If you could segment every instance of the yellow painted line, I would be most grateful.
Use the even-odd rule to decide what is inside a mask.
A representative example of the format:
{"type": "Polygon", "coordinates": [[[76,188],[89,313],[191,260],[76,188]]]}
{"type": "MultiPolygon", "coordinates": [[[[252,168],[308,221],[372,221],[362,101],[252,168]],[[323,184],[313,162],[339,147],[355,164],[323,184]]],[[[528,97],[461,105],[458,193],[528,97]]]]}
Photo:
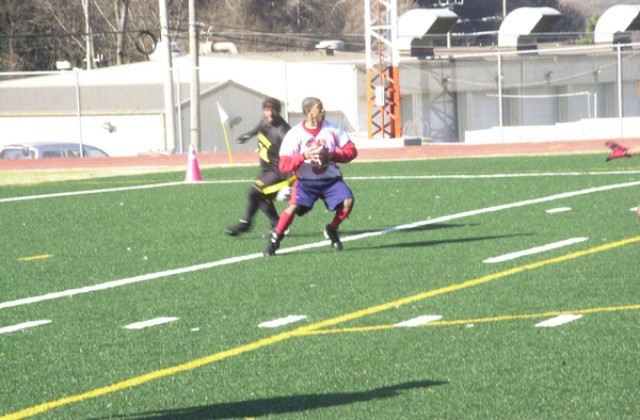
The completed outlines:
{"type": "Polygon", "coordinates": [[[153,380],[191,370],[251,351],[285,340],[293,336],[290,331],[276,335],[225,351],[217,353],[182,364],[168,368],[155,371],[119,382],[114,384],[79,394],[44,403],[13,413],[1,416],[0,420],[8,420],[21,419],[51,410],[58,407],[87,400],[137,386],[153,380]]]}
{"type": "Polygon", "coordinates": [[[12,420],[25,418],[66,405],[80,402],[141,385],[148,382],[182,372],[191,370],[281,342],[294,337],[309,335],[323,328],[329,327],[408,304],[440,295],[487,283],[499,279],[520,273],[594,254],[630,244],[640,242],[640,236],[623,240],[576,252],[550,259],[517,267],[464,282],[418,294],[361,310],[357,311],[285,332],[234,348],[190,361],[183,364],[155,371],[83,393],[40,404],[12,413],[1,416],[0,420],[12,420]]]}
{"type": "MultiPolygon", "coordinates": [[[[444,321],[433,321],[411,328],[419,328],[439,326],[446,326],[466,324],[473,324],[519,320],[527,319],[542,318],[573,314],[577,315],[619,311],[640,310],[640,304],[635,305],[593,308],[577,310],[558,311],[530,314],[508,315],[480,318],[444,321]]],[[[408,329],[405,327],[398,327],[393,324],[382,324],[380,325],[322,330],[310,332],[308,335],[323,335],[343,333],[349,333],[366,332],[395,329],[408,329]]]]}
{"type": "Polygon", "coordinates": [[[437,321],[424,325],[427,326],[443,326],[450,325],[471,324],[492,322],[518,320],[537,318],[542,318],[573,314],[579,315],[619,311],[636,310],[640,310],[640,304],[636,305],[593,308],[578,310],[556,311],[534,314],[508,315],[493,317],[482,318],[462,320],[442,321],[437,321]]]}
{"type": "MultiPolygon", "coordinates": [[[[310,332],[306,335],[326,335],[344,333],[349,333],[368,332],[384,330],[397,329],[399,330],[404,329],[412,329],[407,327],[398,327],[393,324],[380,324],[382,325],[364,326],[360,327],[338,328],[319,330],[310,332]]],[[[423,327],[419,326],[417,327],[411,327],[414,328],[423,327]]]]}
{"type": "Polygon", "coordinates": [[[590,255],[634,243],[640,242],[640,236],[638,236],[615,242],[606,244],[585,250],[571,253],[561,256],[517,267],[464,282],[433,290],[411,296],[337,317],[329,319],[291,332],[301,336],[309,331],[316,331],[320,329],[391,309],[400,306],[427,299],[436,296],[487,283],[502,278],[527,271],[537,269],[549,265],[564,262],[581,257],[590,255]]]}
{"type": "Polygon", "coordinates": [[[17,261],[31,261],[43,259],[51,258],[55,255],[51,254],[44,254],[40,255],[33,256],[18,258],[17,261]]]}

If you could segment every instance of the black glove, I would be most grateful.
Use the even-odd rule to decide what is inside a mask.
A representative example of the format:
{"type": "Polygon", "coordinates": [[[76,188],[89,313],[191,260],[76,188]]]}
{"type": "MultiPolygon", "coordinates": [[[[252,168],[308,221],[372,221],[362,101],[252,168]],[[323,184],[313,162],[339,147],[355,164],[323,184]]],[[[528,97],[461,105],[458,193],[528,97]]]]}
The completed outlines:
{"type": "Polygon", "coordinates": [[[251,138],[251,136],[247,134],[245,134],[240,136],[236,139],[236,143],[241,144],[245,143],[247,141],[251,138]]]}

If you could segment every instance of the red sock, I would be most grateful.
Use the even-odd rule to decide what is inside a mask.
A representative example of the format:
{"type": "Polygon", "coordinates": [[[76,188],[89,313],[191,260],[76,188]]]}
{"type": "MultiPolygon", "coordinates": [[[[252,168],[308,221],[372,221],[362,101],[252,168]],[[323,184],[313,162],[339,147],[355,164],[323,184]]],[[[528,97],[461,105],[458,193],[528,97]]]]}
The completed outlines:
{"type": "Polygon", "coordinates": [[[283,236],[284,233],[289,227],[292,223],[294,219],[294,214],[289,214],[285,211],[283,211],[280,216],[277,226],[275,227],[275,231],[279,236],[283,236]]]}
{"type": "Polygon", "coordinates": [[[343,206],[336,210],[335,215],[333,220],[330,224],[329,227],[334,230],[338,228],[338,227],[348,216],[350,212],[350,210],[348,210],[343,206]]]}

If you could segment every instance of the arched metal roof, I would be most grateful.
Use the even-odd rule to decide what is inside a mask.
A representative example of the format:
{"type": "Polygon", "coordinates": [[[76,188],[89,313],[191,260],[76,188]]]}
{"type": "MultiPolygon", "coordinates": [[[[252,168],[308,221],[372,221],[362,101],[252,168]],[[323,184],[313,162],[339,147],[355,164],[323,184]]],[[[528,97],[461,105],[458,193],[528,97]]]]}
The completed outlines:
{"type": "Polygon", "coordinates": [[[445,35],[449,32],[459,19],[458,15],[449,9],[411,9],[398,18],[398,27],[399,49],[409,49],[411,44],[414,39],[429,36],[445,35]]]}
{"type": "Polygon", "coordinates": [[[398,18],[398,36],[419,38],[425,35],[443,35],[448,33],[458,20],[458,15],[449,9],[412,9],[398,18]]]}
{"type": "Polygon", "coordinates": [[[612,43],[622,36],[628,38],[630,34],[624,34],[628,31],[640,29],[640,5],[615,5],[606,10],[598,20],[594,32],[594,41],[597,43],[612,43]]]}
{"type": "Polygon", "coordinates": [[[498,45],[501,47],[518,47],[534,43],[533,34],[540,33],[549,32],[562,16],[558,10],[550,7],[523,7],[514,10],[506,16],[501,25],[498,32],[498,45]]]}

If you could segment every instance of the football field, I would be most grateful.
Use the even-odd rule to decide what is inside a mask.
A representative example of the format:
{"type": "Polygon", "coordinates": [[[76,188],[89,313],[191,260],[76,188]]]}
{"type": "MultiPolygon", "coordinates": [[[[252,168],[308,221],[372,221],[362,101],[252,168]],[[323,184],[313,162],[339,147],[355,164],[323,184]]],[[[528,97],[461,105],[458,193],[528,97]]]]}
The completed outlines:
{"type": "Polygon", "coordinates": [[[640,222],[634,214],[640,201],[640,159],[620,159],[605,164],[603,154],[417,160],[397,162],[357,162],[341,166],[357,200],[353,212],[340,228],[344,251],[335,254],[321,232],[332,216],[319,202],[310,214],[296,218],[276,257],[264,258],[266,218],[257,213],[252,232],[234,238],[222,233],[243,214],[247,190],[258,168],[251,166],[203,169],[203,183],[183,183],[184,171],[0,187],[0,419],[183,419],[280,418],[339,419],[492,418],[600,418],[633,419],[640,418],[640,277],[637,263],[640,250],[640,222]]]}

